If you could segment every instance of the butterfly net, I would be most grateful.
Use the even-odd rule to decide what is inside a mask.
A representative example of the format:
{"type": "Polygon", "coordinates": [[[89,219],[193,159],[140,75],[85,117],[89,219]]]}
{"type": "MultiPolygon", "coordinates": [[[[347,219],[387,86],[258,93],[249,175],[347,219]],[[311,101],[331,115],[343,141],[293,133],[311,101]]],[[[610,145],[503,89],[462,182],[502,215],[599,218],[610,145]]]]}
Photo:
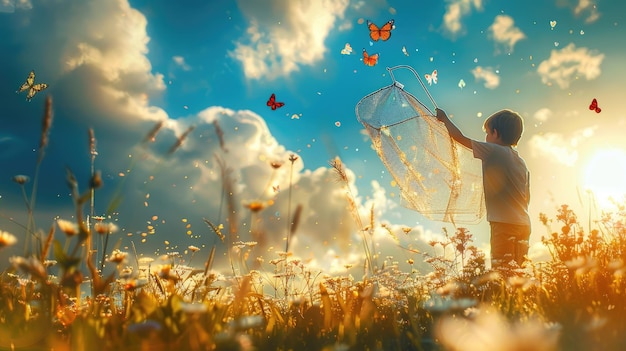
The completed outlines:
{"type": "MultiPolygon", "coordinates": [[[[403,89],[403,85],[394,80],[394,84],[369,94],[360,100],[356,106],[356,114],[358,119],[365,127],[372,141],[374,148],[400,189],[402,205],[418,212],[432,220],[456,223],[478,223],[485,213],[480,160],[474,158],[471,150],[452,139],[444,126],[425,105],[414,96],[403,89]]],[[[429,97],[428,91],[417,74],[415,74],[429,97]]]]}

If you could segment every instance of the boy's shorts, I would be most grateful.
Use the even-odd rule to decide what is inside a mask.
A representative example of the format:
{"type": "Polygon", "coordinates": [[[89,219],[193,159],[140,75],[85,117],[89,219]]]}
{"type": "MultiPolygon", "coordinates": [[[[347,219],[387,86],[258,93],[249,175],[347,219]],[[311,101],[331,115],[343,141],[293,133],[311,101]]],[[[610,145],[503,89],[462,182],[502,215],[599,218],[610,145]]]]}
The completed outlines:
{"type": "Polygon", "coordinates": [[[490,222],[491,232],[491,260],[493,268],[506,264],[513,260],[520,266],[524,261],[529,249],[529,239],[531,228],[527,225],[521,225],[498,222],[490,222]]]}

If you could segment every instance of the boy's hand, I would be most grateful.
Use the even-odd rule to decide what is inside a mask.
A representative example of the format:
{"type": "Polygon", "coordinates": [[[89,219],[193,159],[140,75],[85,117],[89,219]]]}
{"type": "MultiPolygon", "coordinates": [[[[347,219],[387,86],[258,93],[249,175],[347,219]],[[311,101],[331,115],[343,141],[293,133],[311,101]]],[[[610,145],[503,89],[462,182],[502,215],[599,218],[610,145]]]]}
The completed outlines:
{"type": "Polygon", "coordinates": [[[445,120],[449,119],[446,113],[441,109],[437,108],[435,109],[436,113],[436,117],[439,121],[444,122],[445,120]]]}

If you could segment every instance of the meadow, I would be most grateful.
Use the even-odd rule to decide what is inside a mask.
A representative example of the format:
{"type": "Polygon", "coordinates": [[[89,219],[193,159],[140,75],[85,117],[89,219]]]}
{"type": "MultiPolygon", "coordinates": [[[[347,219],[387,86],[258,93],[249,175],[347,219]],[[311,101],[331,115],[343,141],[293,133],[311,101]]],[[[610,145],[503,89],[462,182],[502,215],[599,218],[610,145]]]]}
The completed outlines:
{"type": "MultiPolygon", "coordinates": [[[[235,241],[238,229],[207,221],[207,225],[228,248],[231,271],[219,272],[212,266],[218,250],[214,246],[200,269],[187,265],[199,249],[190,245],[184,253],[152,259],[140,258],[133,246],[129,253],[108,240],[118,227],[105,217],[90,217],[94,195],[102,184],[100,173],[91,167],[91,180],[82,185],[68,168],[66,180],[74,201],[76,222],[60,220],[46,224],[48,229],[34,228],[34,202],[40,165],[45,154],[52,117],[52,100],[47,97],[34,176],[15,175],[13,181],[22,188],[29,218],[23,234],[0,231],[0,249],[19,244],[24,245],[24,255],[5,257],[11,266],[0,274],[0,349],[5,350],[352,350],[513,350],[626,350],[626,206],[618,204],[585,227],[568,205],[563,205],[553,214],[539,215],[549,234],[541,238],[552,259],[541,263],[529,261],[521,267],[513,263],[499,271],[490,270],[487,256],[473,244],[473,233],[461,227],[430,243],[432,250],[419,255],[432,269],[402,271],[393,257],[378,257],[367,231],[363,231],[363,277],[331,276],[312,268],[289,253],[289,246],[269,261],[273,272],[259,271],[247,253],[256,243],[235,241]]],[[[347,179],[339,158],[331,162],[340,183],[347,179]]],[[[291,218],[291,232],[297,231],[298,209],[291,218]]],[[[250,203],[244,211],[262,210],[262,204],[250,203]]],[[[174,152],[185,140],[183,135],[170,151],[174,152]]],[[[231,192],[227,176],[223,178],[223,188],[231,192]]],[[[231,216],[245,215],[250,212],[231,211],[231,216]]],[[[91,130],[90,147],[96,144],[91,130]]],[[[158,132],[158,126],[146,137],[158,132]]],[[[233,209],[241,205],[228,203],[233,209]]]]}

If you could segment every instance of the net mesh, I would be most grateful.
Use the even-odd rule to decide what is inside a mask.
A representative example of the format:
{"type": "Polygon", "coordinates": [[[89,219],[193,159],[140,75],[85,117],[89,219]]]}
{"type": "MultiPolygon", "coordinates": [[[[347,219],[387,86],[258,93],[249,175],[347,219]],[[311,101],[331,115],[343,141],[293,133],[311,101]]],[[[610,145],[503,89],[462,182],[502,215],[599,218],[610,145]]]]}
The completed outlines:
{"type": "Polygon", "coordinates": [[[451,139],[443,123],[439,122],[430,110],[414,96],[404,90],[401,84],[395,83],[370,94],[361,99],[356,107],[357,118],[364,125],[378,155],[392,176],[400,189],[402,205],[418,212],[432,220],[456,223],[477,223],[484,215],[484,195],[482,185],[482,174],[480,160],[474,158],[471,150],[451,139]]]}

